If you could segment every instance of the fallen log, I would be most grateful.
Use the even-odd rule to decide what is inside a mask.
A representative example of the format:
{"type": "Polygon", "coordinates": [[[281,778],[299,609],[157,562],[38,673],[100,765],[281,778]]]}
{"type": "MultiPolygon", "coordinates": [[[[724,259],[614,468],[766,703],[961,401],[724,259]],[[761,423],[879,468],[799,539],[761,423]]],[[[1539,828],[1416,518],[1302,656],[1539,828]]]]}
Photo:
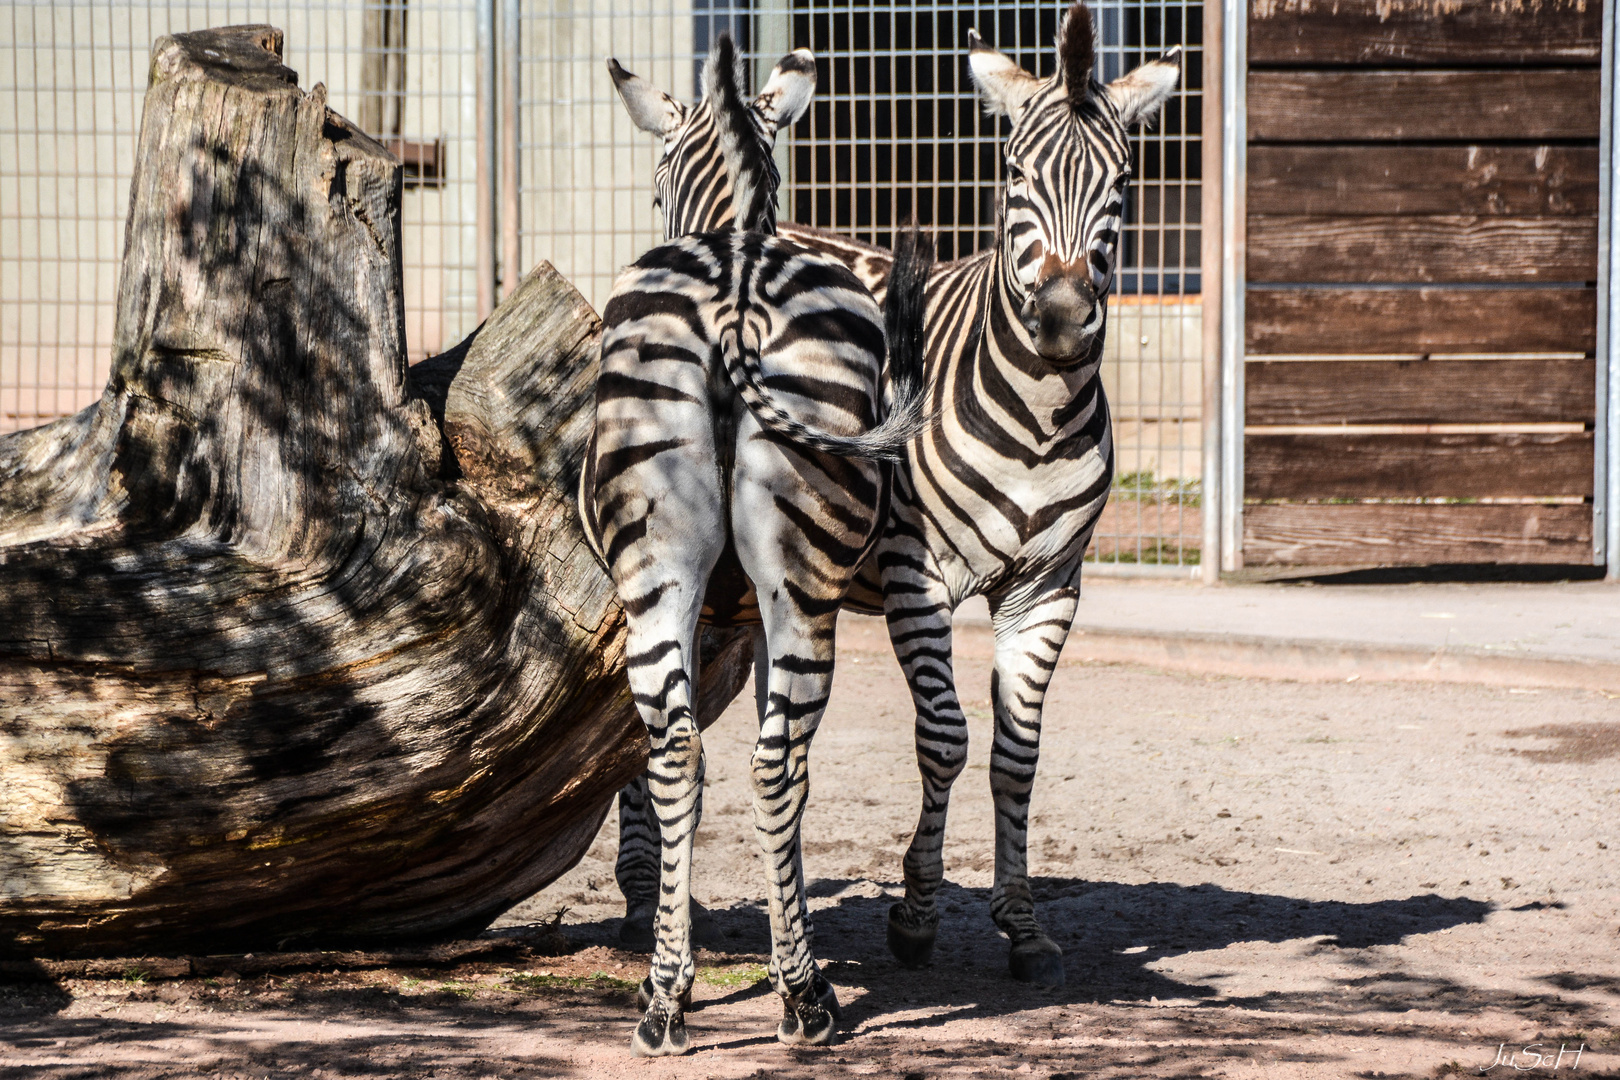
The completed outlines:
{"type": "MultiPolygon", "coordinates": [[[[304,93],[281,60],[281,32],[255,25],[164,37],[154,47],[118,292],[112,374],[100,401],[76,416],[0,439],[0,952],[33,956],[235,951],[468,936],[574,864],[592,839],[616,790],[645,763],[645,739],[623,676],[624,625],[609,583],[583,543],[572,496],[591,421],[597,317],[550,266],[538,267],[480,330],[456,349],[407,371],[402,298],[400,166],[385,149],[327,107],[323,86],[304,93]]],[[[740,689],[752,658],[746,634],[707,634],[700,711],[711,720],[740,689]]]]}

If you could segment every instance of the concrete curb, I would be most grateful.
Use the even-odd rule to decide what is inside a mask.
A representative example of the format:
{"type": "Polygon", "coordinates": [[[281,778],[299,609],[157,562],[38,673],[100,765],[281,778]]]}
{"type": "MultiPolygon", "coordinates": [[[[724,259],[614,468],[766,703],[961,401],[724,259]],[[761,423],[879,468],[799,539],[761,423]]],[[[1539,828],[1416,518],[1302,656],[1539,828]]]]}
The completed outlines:
{"type": "Polygon", "coordinates": [[[1459,648],[1430,649],[1372,643],[1189,632],[1146,633],[1077,625],[1072,631],[1063,658],[1120,663],[1132,663],[1191,672],[1301,681],[1352,681],[1356,680],[1460,683],[1510,687],[1552,687],[1594,690],[1620,695],[1620,664],[1565,657],[1513,654],[1491,650],[1459,648]]]}

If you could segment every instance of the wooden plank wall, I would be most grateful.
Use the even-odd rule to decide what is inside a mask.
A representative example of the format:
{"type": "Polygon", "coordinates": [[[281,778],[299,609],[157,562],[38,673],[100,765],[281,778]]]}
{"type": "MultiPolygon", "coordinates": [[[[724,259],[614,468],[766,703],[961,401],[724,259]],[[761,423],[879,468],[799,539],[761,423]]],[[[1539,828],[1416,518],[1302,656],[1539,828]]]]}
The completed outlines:
{"type": "Polygon", "coordinates": [[[1251,0],[1248,45],[1244,564],[1330,565],[1477,562],[1589,563],[1591,559],[1596,311],[1599,90],[1603,0],[1251,0]]]}

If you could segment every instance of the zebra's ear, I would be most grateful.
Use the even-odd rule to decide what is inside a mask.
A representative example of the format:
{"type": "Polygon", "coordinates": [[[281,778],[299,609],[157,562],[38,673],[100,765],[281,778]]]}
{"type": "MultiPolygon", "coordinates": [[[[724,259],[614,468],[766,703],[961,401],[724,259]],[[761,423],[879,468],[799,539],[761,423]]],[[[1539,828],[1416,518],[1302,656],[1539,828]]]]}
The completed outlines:
{"type": "Polygon", "coordinates": [[[685,118],[686,108],[645,80],[627,71],[612,57],[606,63],[618,93],[635,125],[642,130],[660,136],[668,136],[685,118]]]}
{"type": "Polygon", "coordinates": [[[975,29],[969,29],[969,57],[970,71],[984,101],[986,112],[992,115],[1004,115],[1016,120],[1025,105],[1041,84],[1041,80],[1025,71],[1003,54],[984,43],[975,29]]]}
{"type": "Polygon", "coordinates": [[[814,56],[808,49],[801,48],[785,56],[772,71],[762,91],[752,104],[773,133],[794,124],[806,111],[812,98],[817,80],[814,56]]]}
{"type": "Polygon", "coordinates": [[[1128,127],[1139,122],[1152,120],[1173,92],[1180,77],[1182,50],[1178,45],[1158,59],[1143,65],[1108,84],[1106,92],[1119,112],[1122,123],[1128,127]]]}

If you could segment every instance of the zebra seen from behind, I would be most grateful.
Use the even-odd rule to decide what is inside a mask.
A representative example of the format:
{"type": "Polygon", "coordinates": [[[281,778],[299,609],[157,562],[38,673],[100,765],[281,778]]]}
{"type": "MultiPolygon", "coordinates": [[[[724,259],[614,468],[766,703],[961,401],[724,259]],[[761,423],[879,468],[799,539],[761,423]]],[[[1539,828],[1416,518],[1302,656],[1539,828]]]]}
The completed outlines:
{"type": "MultiPolygon", "coordinates": [[[[691,699],[699,625],[754,625],[759,736],[751,763],[756,831],[766,858],[772,935],[771,982],[785,1003],[778,1038],[787,1043],[829,1043],[836,1033],[837,999],[809,949],[799,830],[807,795],[809,747],[830,693],[836,619],[846,591],[886,522],[894,465],[923,427],[921,317],[929,255],[915,235],[898,249],[884,310],[843,263],[757,230],[774,220],[775,178],[767,127],[738,91],[741,81],[730,40],[723,40],[704,71],[705,97],[735,208],[730,228],[685,236],[647,252],[621,275],[605,308],[595,430],[582,475],[580,501],[587,537],[608,570],[626,614],[628,681],[649,735],[648,794],[660,824],[659,898],[647,1008],[631,1042],[639,1055],[681,1054],[689,1045],[683,1021],[693,977],[689,908],[692,843],[703,776],[702,747],[691,699]]],[[[691,193],[673,183],[659,189],[667,222],[705,220],[681,201],[691,193]]],[[[650,101],[670,117],[670,98],[658,103],[643,85],[625,99],[633,115],[650,101]]],[[[660,174],[680,175],[677,161],[660,174]]]]}
{"type": "MultiPolygon", "coordinates": [[[[927,383],[937,423],[910,445],[884,535],[849,596],[848,607],[884,615],[916,706],[916,750],[923,790],[919,821],[904,860],[905,897],[890,909],[889,947],[904,964],[921,967],[931,955],[939,922],[935,899],[943,878],[943,840],[950,789],[966,762],[968,733],[952,670],[951,613],[968,596],[988,596],[995,636],[991,779],[997,840],[990,914],[1010,940],[1009,967],[1014,978],[1055,986],[1064,983],[1062,951],[1036,921],[1027,868],[1028,812],[1037,763],[1043,699],[1076,610],[1082,558],[1109,491],[1114,465],[1109,413],[1100,378],[1108,292],[1112,283],[1130,160],[1127,128],[1155,116],[1180,77],[1180,48],[1105,85],[1094,79],[1095,46],[1090,12],[1080,2],[1070,6],[1059,32],[1057,73],[1038,79],[970,33],[971,72],[989,111],[1012,118],[994,248],[939,267],[929,281],[925,318],[927,383]]],[[[782,235],[846,260],[878,291],[884,262],[875,249],[810,229],[785,224],[782,235]]]]}
{"type": "MultiPolygon", "coordinates": [[[[665,240],[730,228],[740,220],[752,232],[775,234],[779,175],[771,150],[778,132],[796,122],[809,106],[817,82],[814,56],[806,49],[795,50],[777,63],[757,97],[746,101],[732,38],[722,33],[703,71],[703,96],[696,105],[684,105],[610,58],[606,66],[627,112],[638,128],[662,139],[663,152],[654,172],[654,203],[662,211],[665,240]],[[763,147],[765,153],[740,153],[751,143],[763,147]]],[[[619,934],[621,942],[632,948],[652,950],[658,905],[661,853],[658,820],[648,794],[646,774],[628,783],[618,796],[619,850],[614,874],[627,903],[619,934]]],[[[693,821],[701,818],[702,799],[699,790],[693,821]]],[[[650,984],[643,984],[642,1006],[650,999],[650,984]]],[[[740,573],[728,560],[727,573],[740,573]]]]}

